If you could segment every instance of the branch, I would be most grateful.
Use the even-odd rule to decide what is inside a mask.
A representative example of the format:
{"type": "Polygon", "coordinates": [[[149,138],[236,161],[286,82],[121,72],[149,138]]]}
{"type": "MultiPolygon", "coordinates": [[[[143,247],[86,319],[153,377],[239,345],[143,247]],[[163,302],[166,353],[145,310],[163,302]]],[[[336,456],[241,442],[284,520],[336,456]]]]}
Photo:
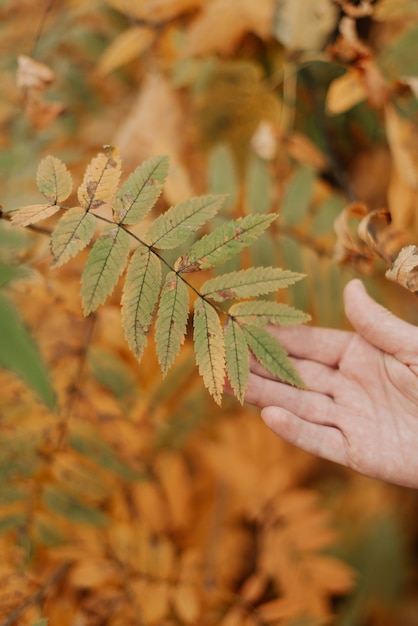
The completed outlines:
{"type": "Polygon", "coordinates": [[[1,626],[11,626],[27,609],[36,604],[41,603],[44,598],[52,587],[56,585],[65,575],[70,567],[70,563],[67,562],[62,564],[57,568],[40,588],[31,596],[25,600],[22,604],[12,611],[9,615],[0,625],[1,626]]]}

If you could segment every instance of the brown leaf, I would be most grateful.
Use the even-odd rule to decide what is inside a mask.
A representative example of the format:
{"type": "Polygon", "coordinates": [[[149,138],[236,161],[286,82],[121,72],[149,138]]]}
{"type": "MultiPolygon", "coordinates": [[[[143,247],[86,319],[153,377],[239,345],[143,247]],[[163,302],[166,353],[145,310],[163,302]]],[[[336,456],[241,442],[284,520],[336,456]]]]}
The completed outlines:
{"type": "Polygon", "coordinates": [[[385,274],[387,278],[401,285],[410,291],[417,293],[418,291],[418,247],[414,245],[410,245],[401,249],[391,268],[385,274]]]}
{"type": "Polygon", "coordinates": [[[336,219],[334,223],[334,227],[337,237],[337,241],[334,251],[334,258],[337,263],[347,264],[351,264],[364,274],[369,274],[372,270],[374,263],[374,257],[369,248],[358,236],[358,227],[361,220],[367,215],[368,211],[366,205],[359,203],[352,203],[344,209],[336,219]]]}
{"type": "Polygon", "coordinates": [[[360,222],[358,229],[358,235],[367,245],[374,254],[381,257],[388,262],[393,262],[392,256],[397,252],[402,245],[403,237],[402,232],[391,228],[391,217],[388,209],[377,209],[368,213],[360,222]]]}

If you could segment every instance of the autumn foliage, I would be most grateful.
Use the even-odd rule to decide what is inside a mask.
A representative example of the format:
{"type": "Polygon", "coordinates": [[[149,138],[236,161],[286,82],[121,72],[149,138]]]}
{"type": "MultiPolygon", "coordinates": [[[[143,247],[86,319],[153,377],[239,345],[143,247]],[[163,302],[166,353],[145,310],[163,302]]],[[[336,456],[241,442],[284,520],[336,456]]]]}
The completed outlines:
{"type": "Polygon", "coordinates": [[[0,169],[3,208],[0,223],[0,406],[0,626],[128,626],[132,625],[309,626],[412,626],[418,624],[416,494],[368,479],[305,454],[274,437],[261,422],[257,411],[243,404],[250,354],[290,384],[303,385],[281,345],[270,340],[266,325],[304,323],[346,327],[341,301],[343,285],[359,274],[377,299],[412,323],[417,323],[417,140],[418,12],[415,0],[340,1],[328,0],[107,0],[103,2],[6,0],[0,4],[2,35],[0,169]],[[237,398],[222,394],[226,375],[237,398]]]}

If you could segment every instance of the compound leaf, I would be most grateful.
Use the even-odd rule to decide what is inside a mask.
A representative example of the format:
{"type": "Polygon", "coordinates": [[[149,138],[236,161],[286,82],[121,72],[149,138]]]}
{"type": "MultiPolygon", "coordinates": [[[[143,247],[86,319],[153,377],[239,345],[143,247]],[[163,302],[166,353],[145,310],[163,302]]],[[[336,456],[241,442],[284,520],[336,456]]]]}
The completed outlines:
{"type": "Polygon", "coordinates": [[[118,150],[110,146],[106,146],[103,153],[98,154],[90,163],[87,167],[82,183],[78,190],[78,198],[80,205],[87,210],[98,207],[111,200],[117,188],[121,172],[121,161],[118,150]]]}
{"type": "Polygon", "coordinates": [[[96,218],[81,207],[73,207],[67,211],[59,220],[52,234],[51,241],[51,250],[54,258],[53,259],[52,265],[57,267],[63,264],[87,246],[91,240],[95,231],[96,225],[96,218]]]}
{"type": "Polygon", "coordinates": [[[182,279],[174,272],[169,272],[161,294],[156,325],[156,333],[157,355],[164,376],[167,373],[179,351],[184,339],[189,312],[189,299],[188,290],[182,279]]]}
{"type": "Polygon", "coordinates": [[[310,316],[302,311],[283,303],[279,303],[265,300],[256,300],[252,301],[235,303],[229,310],[230,315],[239,322],[259,326],[266,326],[270,324],[293,325],[304,323],[310,320],[310,316]]]}
{"type": "Polygon", "coordinates": [[[225,347],[223,334],[221,324],[218,315],[211,305],[202,298],[197,298],[194,309],[194,347],[197,364],[205,385],[210,393],[219,405],[221,402],[225,372],[225,347]]]}
{"type": "Polygon", "coordinates": [[[191,247],[189,253],[180,258],[176,264],[176,270],[180,272],[192,272],[207,269],[222,264],[234,256],[257,239],[277,216],[273,214],[265,215],[249,215],[240,219],[226,222],[207,235],[204,236],[191,247]]]}
{"type": "Polygon", "coordinates": [[[243,332],[238,323],[231,319],[226,323],[224,335],[225,341],[226,371],[233,390],[239,401],[243,403],[249,375],[249,354],[246,340],[243,332]]]}
{"type": "Polygon", "coordinates": [[[300,376],[294,367],[284,348],[266,329],[255,326],[247,326],[243,325],[242,329],[249,347],[254,356],[264,368],[284,382],[303,389],[305,386],[300,376]]]}
{"type": "Polygon", "coordinates": [[[50,155],[41,160],[37,172],[36,179],[37,185],[41,193],[49,200],[50,204],[59,204],[68,198],[71,194],[73,185],[71,174],[63,162],[57,158],[50,155]]]}
{"type": "Polygon", "coordinates": [[[289,286],[302,278],[303,274],[296,273],[289,270],[284,270],[279,268],[267,267],[259,267],[227,273],[208,280],[202,286],[200,290],[201,294],[216,301],[222,301],[230,299],[245,298],[253,297],[269,293],[281,288],[289,286]]]}
{"type": "Polygon", "coordinates": [[[54,204],[40,204],[30,205],[23,207],[14,213],[13,214],[11,220],[12,224],[16,226],[20,226],[24,227],[50,217],[58,211],[60,207],[54,204]]]}
{"type": "Polygon", "coordinates": [[[93,246],[88,257],[83,271],[82,278],[81,294],[84,314],[87,315],[93,311],[100,305],[113,290],[120,275],[124,269],[128,257],[130,245],[130,239],[128,234],[121,228],[115,224],[106,227],[100,237],[93,246]]]}
{"type": "Polygon", "coordinates": [[[141,221],[152,207],[162,192],[162,185],[167,177],[168,171],[169,161],[167,156],[156,156],[147,160],[132,173],[123,184],[117,193],[112,203],[113,211],[116,219],[119,223],[132,224],[136,224],[141,221]]]}
{"type": "Polygon", "coordinates": [[[122,323],[126,340],[132,351],[139,360],[147,343],[147,335],[152,322],[160,291],[162,278],[161,261],[147,248],[138,248],[133,255],[128,267],[122,295],[122,323]]]}
{"type": "Polygon", "coordinates": [[[224,196],[207,195],[184,201],[173,207],[158,217],[149,228],[147,235],[147,240],[151,245],[161,249],[170,249],[179,245],[188,239],[190,235],[198,229],[207,221],[216,215],[223,203],[224,196]]]}

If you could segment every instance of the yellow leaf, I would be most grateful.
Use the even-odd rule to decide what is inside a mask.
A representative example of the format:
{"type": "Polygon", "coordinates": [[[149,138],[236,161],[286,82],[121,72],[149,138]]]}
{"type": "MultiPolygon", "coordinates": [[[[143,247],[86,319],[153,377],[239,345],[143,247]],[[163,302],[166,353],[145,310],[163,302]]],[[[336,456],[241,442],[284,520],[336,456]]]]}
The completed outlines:
{"type": "Polygon", "coordinates": [[[367,98],[367,92],[364,84],[358,71],[349,69],[346,73],[332,81],[329,87],[326,98],[326,107],[329,114],[336,115],[347,111],[367,98]]]}
{"type": "Polygon", "coordinates": [[[56,213],[61,208],[55,204],[51,205],[48,203],[41,204],[29,205],[20,209],[13,214],[11,219],[12,225],[24,227],[49,217],[56,213]]]}
{"type": "Polygon", "coordinates": [[[128,15],[136,19],[152,20],[153,22],[169,20],[181,14],[194,9],[201,5],[203,0],[142,0],[139,2],[132,2],[132,0],[106,0],[107,4],[128,15]]]}
{"type": "Polygon", "coordinates": [[[155,470],[168,503],[169,516],[172,526],[171,530],[176,530],[187,527],[190,521],[192,500],[191,479],[183,458],[174,452],[164,451],[159,454],[155,462],[155,470]]]}
{"type": "Polygon", "coordinates": [[[101,74],[107,74],[140,56],[151,44],[155,37],[155,30],[140,26],[135,26],[128,29],[118,36],[105,51],[99,61],[98,70],[101,74]]]}
{"type": "Polygon", "coordinates": [[[170,609],[169,600],[169,585],[163,581],[150,581],[143,579],[135,581],[130,585],[134,593],[141,610],[141,622],[147,625],[161,624],[170,609]]]}
{"type": "Polygon", "coordinates": [[[101,587],[109,583],[118,581],[118,572],[114,564],[110,561],[106,559],[95,559],[90,557],[79,561],[76,564],[71,570],[69,577],[70,582],[74,587],[91,589],[101,587]]]}
{"type": "Polygon", "coordinates": [[[163,494],[160,487],[155,481],[149,480],[144,480],[133,486],[132,493],[133,499],[137,506],[140,519],[155,533],[160,533],[164,531],[169,524],[169,513],[166,502],[164,502],[163,494]]]}
{"type": "Polygon", "coordinates": [[[87,210],[98,207],[107,202],[113,197],[118,185],[121,172],[121,161],[118,150],[110,146],[105,146],[104,153],[100,153],[91,161],[86,170],[83,181],[78,190],[78,198],[82,207],[87,210]]]}
{"type": "Polygon", "coordinates": [[[185,51],[185,55],[204,55],[216,52],[230,53],[242,37],[249,32],[255,33],[261,38],[265,39],[271,36],[271,31],[275,6],[274,0],[260,0],[256,2],[252,0],[214,0],[204,4],[202,12],[189,29],[185,51]]]}
{"type": "Polygon", "coordinates": [[[179,618],[187,624],[196,622],[199,617],[201,609],[201,603],[196,589],[192,585],[184,584],[178,584],[172,591],[172,603],[179,618]]]}

